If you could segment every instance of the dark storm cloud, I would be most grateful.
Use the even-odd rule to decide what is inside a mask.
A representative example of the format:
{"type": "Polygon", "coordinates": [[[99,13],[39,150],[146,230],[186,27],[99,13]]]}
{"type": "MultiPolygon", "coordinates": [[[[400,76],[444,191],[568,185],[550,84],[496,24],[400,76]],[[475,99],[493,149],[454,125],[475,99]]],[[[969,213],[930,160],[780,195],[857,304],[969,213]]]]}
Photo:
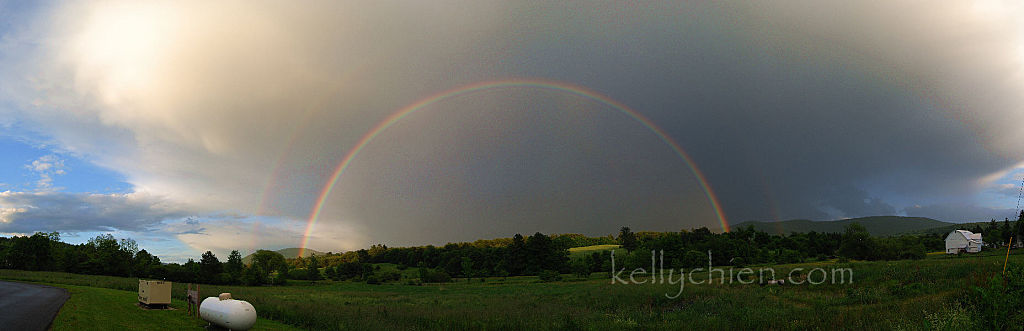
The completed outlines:
{"type": "Polygon", "coordinates": [[[439,240],[473,240],[475,236],[507,236],[517,232],[587,232],[601,235],[614,232],[625,223],[647,229],[674,230],[695,226],[719,227],[709,202],[683,160],[648,128],[610,107],[575,96],[554,91],[521,88],[490,91],[433,105],[395,125],[366,148],[338,183],[327,212],[349,212],[348,217],[375,220],[365,231],[377,234],[397,227],[411,230],[387,235],[397,244],[415,243],[426,236],[439,240]]]}
{"type": "MultiPolygon", "coordinates": [[[[996,104],[959,92],[964,85],[948,82],[968,78],[991,87],[996,99],[1012,102],[1015,97],[1004,92],[1022,86],[994,68],[1006,67],[1015,60],[993,54],[1016,46],[1016,31],[1005,31],[1004,22],[974,22],[965,29],[1001,35],[999,40],[980,40],[945,21],[965,12],[957,6],[919,11],[917,7],[900,8],[900,16],[866,5],[845,5],[837,9],[811,2],[760,9],[745,5],[586,6],[547,6],[543,15],[529,15],[492,41],[512,51],[503,68],[509,72],[568,81],[598,90],[641,111],[667,130],[694,158],[709,179],[731,221],[800,218],[819,219],[900,214],[907,205],[937,201],[967,201],[979,189],[981,177],[1013,166],[1018,159],[1008,159],[989,150],[1020,150],[1020,145],[977,134],[977,123],[992,123],[994,118],[1016,118],[1010,103],[996,104]],[[960,56],[967,49],[985,49],[974,56],[960,56]],[[905,29],[905,24],[928,27],[920,31],[905,29]],[[973,108],[966,122],[961,107],[973,108]],[[928,67],[906,60],[907,56],[935,67],[928,67]]],[[[577,228],[613,228],[614,224],[641,224],[643,228],[684,228],[709,224],[686,216],[696,208],[683,208],[646,222],[622,211],[621,206],[646,206],[649,215],[666,208],[642,204],[658,196],[671,196],[669,189],[650,187],[635,200],[610,194],[625,192],[620,186],[603,194],[592,188],[545,179],[542,185],[497,185],[514,191],[508,195],[535,196],[534,200],[522,205],[508,203],[507,196],[480,200],[406,199],[430,203],[409,205],[405,214],[365,212],[369,219],[437,219],[414,236],[449,225],[473,234],[502,223],[551,231],[570,231],[577,228]],[[605,198],[570,204],[563,196],[544,194],[546,187],[567,187],[579,197],[583,192],[605,198]],[[570,206],[565,216],[552,203],[570,206]],[[591,216],[589,221],[570,221],[591,216]]],[[[561,174],[555,178],[571,178],[558,169],[590,169],[598,167],[596,159],[574,158],[574,166],[544,167],[518,173],[507,173],[483,166],[478,175],[459,173],[459,178],[496,178],[515,183],[543,177],[543,171],[561,174]]],[[[923,214],[946,221],[989,217],[994,212],[968,203],[944,204],[937,204],[923,214]]],[[[630,149],[653,152],[662,147],[657,144],[631,142],[630,149]]],[[[608,183],[615,176],[581,179],[608,183]]],[[[508,161],[533,160],[542,156],[526,155],[508,161]]],[[[536,138],[548,145],[561,140],[536,138]]],[[[671,156],[662,156],[658,162],[673,162],[671,156]]],[[[1002,129],[998,126],[985,126],[980,131],[1002,129]]],[[[545,132],[532,132],[532,137],[543,137],[545,132]]],[[[416,149],[431,144],[413,144],[416,149]]]]}
{"type": "MultiPolygon", "coordinates": [[[[717,194],[730,221],[800,218],[824,219],[898,213],[930,215],[943,220],[987,219],[990,212],[970,202],[1020,161],[1024,146],[1024,111],[1024,41],[1020,8],[953,2],[672,2],[604,3],[567,1],[374,5],[320,2],[299,6],[283,3],[89,3],[60,6],[38,38],[4,35],[5,67],[2,94],[20,109],[2,110],[54,139],[54,143],[124,173],[137,190],[186,205],[198,214],[220,211],[281,217],[261,234],[285,233],[277,243],[295,239],[337,165],[373,127],[397,110],[442,91],[478,82],[527,77],[572,83],[609,96],[648,117],[691,155],[717,194]],[[153,43],[156,34],[176,43],[153,43]]],[[[446,100],[401,120],[365,147],[328,198],[314,232],[323,245],[357,247],[373,242],[420,244],[538,231],[607,234],[622,225],[663,230],[717,225],[716,216],[691,170],[652,131],[614,110],[570,93],[500,88],[446,100]]],[[[146,217],[103,225],[118,228],[145,228],[161,217],[146,217]]],[[[237,230],[223,235],[244,236],[246,223],[219,226],[237,230]]],[[[191,235],[197,245],[209,244],[207,236],[191,235]]],[[[5,206],[5,217],[21,211],[5,206]]],[[[119,201],[90,201],[98,207],[119,201]]]]}
{"type": "Polygon", "coordinates": [[[896,214],[896,209],[891,205],[877,198],[868,196],[866,192],[855,187],[829,186],[821,197],[820,208],[838,215],[842,217],[853,217],[871,215],[892,215],[896,214]]]}
{"type": "Polygon", "coordinates": [[[595,22],[586,29],[569,28],[555,40],[533,44],[525,53],[527,70],[591,86],[645,112],[681,143],[705,171],[732,221],[775,218],[825,219],[896,213],[900,203],[966,199],[978,191],[980,178],[1018,164],[1024,144],[1007,138],[1021,135],[1008,121],[1020,120],[1021,62],[1021,34],[1010,16],[979,17],[970,5],[905,3],[867,4],[801,2],[789,3],[666,6],[662,8],[602,8],[571,14],[575,22],[595,22]],[[616,26],[602,18],[615,11],[616,26]],[[978,96],[964,92],[979,89],[978,96]]]}
{"type": "Polygon", "coordinates": [[[998,220],[1003,220],[1017,214],[1017,212],[1010,208],[1003,209],[995,208],[990,208],[964,203],[952,203],[950,204],[941,204],[921,206],[915,206],[907,207],[904,211],[907,216],[918,217],[926,217],[954,222],[979,222],[993,219],[998,220]]]}

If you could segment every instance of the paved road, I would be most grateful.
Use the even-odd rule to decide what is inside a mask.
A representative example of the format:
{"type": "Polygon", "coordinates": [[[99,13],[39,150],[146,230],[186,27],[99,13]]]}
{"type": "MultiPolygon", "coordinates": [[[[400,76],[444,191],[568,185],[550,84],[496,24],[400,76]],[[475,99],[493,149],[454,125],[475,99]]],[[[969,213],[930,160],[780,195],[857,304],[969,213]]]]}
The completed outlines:
{"type": "Polygon", "coordinates": [[[66,289],[40,285],[0,281],[0,330],[19,330],[30,331],[47,329],[61,307],[70,295],[66,289]]]}

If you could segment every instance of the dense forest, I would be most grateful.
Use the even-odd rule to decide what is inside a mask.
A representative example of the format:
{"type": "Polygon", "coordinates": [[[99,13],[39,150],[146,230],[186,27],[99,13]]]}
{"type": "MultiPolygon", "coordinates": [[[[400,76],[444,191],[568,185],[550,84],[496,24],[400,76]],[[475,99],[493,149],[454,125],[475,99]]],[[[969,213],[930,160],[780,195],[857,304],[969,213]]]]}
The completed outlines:
{"type": "MultiPolygon", "coordinates": [[[[470,243],[450,243],[443,246],[397,247],[374,245],[367,249],[286,260],[280,253],[264,250],[255,252],[252,263],[244,264],[238,251],[232,251],[224,262],[207,250],[197,261],[190,259],[185,263],[163,263],[131,239],[118,239],[108,234],[98,236],[81,245],[61,242],[59,233],[37,233],[31,236],[0,237],[0,268],[31,270],[61,271],[73,273],[148,278],[216,284],[284,284],[289,279],[307,279],[356,280],[377,283],[402,279],[398,271],[380,271],[379,263],[397,264],[397,270],[417,267],[419,278],[410,282],[447,282],[454,278],[495,277],[538,275],[548,278],[567,273],[581,275],[611,271],[611,251],[607,250],[570,260],[569,248],[605,244],[621,244],[627,253],[616,257],[616,268],[633,268],[649,264],[652,252],[664,252],[665,267],[678,268],[706,267],[709,261],[716,266],[739,266],[790,263],[837,258],[865,260],[921,259],[929,251],[944,251],[944,234],[907,235],[890,237],[872,237],[860,224],[852,223],[841,233],[796,233],[788,235],[774,235],[748,227],[724,233],[715,233],[706,228],[669,232],[633,232],[626,226],[616,236],[592,237],[576,234],[547,235],[536,233],[528,237],[517,234],[511,238],[480,240],[470,243]]],[[[1024,236],[1024,211],[1016,221],[990,222],[988,229],[966,229],[994,235],[984,237],[988,245],[1005,245],[1012,235],[1016,240],[1024,236]]]]}

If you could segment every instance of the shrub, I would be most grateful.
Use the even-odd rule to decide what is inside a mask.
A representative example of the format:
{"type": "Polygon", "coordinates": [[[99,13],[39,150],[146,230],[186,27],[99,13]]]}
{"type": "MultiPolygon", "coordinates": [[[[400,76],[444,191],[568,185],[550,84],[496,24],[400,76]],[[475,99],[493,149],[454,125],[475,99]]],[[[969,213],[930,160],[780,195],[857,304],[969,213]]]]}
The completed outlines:
{"type": "Polygon", "coordinates": [[[926,312],[925,319],[926,325],[928,330],[970,330],[975,329],[971,319],[969,311],[960,305],[953,304],[944,306],[938,311],[931,313],[926,312]]]}
{"type": "Polygon", "coordinates": [[[451,282],[451,278],[449,274],[442,270],[435,270],[427,268],[420,268],[420,280],[425,283],[444,283],[451,282]]]}
{"type": "MultiPolygon", "coordinates": [[[[625,258],[622,265],[629,269],[641,268],[650,265],[652,254],[650,250],[643,249],[645,250],[636,250],[628,254],[625,258]]],[[[701,255],[701,260],[704,266],[707,262],[707,255],[701,255]]],[[[618,265],[618,257],[617,260],[617,267],[622,267],[618,265]]]]}
{"type": "Polygon", "coordinates": [[[376,275],[380,281],[384,282],[391,281],[397,281],[401,279],[401,274],[397,272],[393,271],[387,271],[376,274],[376,275]]]}
{"type": "Polygon", "coordinates": [[[227,273],[220,273],[217,278],[219,279],[217,283],[218,284],[231,284],[235,282],[234,278],[231,274],[227,273]]]}
{"type": "Polygon", "coordinates": [[[358,262],[344,262],[335,267],[335,274],[336,280],[344,280],[361,276],[365,273],[365,265],[358,262]]]}
{"type": "Polygon", "coordinates": [[[781,263],[799,263],[804,262],[800,252],[795,250],[782,248],[779,253],[779,254],[776,258],[776,262],[781,263]]]}
{"type": "Polygon", "coordinates": [[[271,284],[274,285],[286,285],[287,281],[285,275],[281,274],[278,274],[271,279],[271,284]]]}
{"type": "Polygon", "coordinates": [[[584,260],[577,260],[572,263],[572,271],[575,276],[582,278],[589,278],[591,272],[591,268],[589,264],[584,260]]]}
{"type": "Polygon", "coordinates": [[[559,272],[552,270],[542,270],[538,275],[539,279],[544,282],[548,282],[559,281],[563,278],[559,272]]]}
{"type": "Polygon", "coordinates": [[[288,271],[288,273],[287,277],[291,279],[298,279],[300,280],[309,278],[308,277],[308,273],[306,269],[293,269],[288,271]]]}
{"type": "Polygon", "coordinates": [[[979,321],[985,329],[999,330],[1008,329],[1014,326],[1019,327],[1024,321],[1024,313],[1021,312],[1020,307],[1024,306],[1024,265],[1011,265],[1004,275],[997,274],[990,279],[988,285],[984,287],[974,287],[975,295],[971,297],[975,308],[975,313],[979,321]]]}

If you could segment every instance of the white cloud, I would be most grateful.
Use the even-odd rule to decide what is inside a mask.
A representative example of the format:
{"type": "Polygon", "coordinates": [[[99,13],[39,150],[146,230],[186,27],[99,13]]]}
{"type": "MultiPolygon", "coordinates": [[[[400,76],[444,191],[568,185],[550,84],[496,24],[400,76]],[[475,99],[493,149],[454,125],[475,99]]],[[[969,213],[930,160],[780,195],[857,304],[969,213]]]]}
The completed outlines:
{"type": "Polygon", "coordinates": [[[24,166],[27,169],[36,173],[40,177],[36,182],[36,189],[40,191],[56,191],[62,189],[58,187],[53,187],[53,181],[54,177],[66,174],[66,168],[63,160],[56,155],[50,154],[41,157],[24,166]]]}
{"type": "MultiPolygon", "coordinates": [[[[43,142],[124,174],[137,194],[159,197],[199,216],[218,212],[278,216],[288,219],[305,218],[335,164],[359,138],[381,118],[437,87],[395,85],[401,83],[458,77],[458,71],[474,76],[484,64],[470,65],[458,59],[478,57],[463,51],[488,32],[499,28],[492,19],[503,15],[500,4],[357,4],[328,1],[298,5],[282,2],[157,2],[111,1],[62,3],[23,22],[23,26],[2,41],[4,78],[18,82],[0,87],[0,96],[18,106],[8,113],[52,140],[43,142]],[[379,22],[389,21],[386,30],[379,22]],[[419,50],[411,57],[409,49],[419,50]]],[[[138,221],[65,220],[71,228],[95,226],[134,229],[152,226],[156,218],[141,217],[138,221]]],[[[39,189],[51,190],[54,163],[40,160],[32,168],[40,172],[39,189]]],[[[23,228],[30,214],[41,210],[31,209],[15,220],[23,228]]],[[[326,223],[343,221],[329,216],[326,223]]]]}
{"type": "MultiPolygon", "coordinates": [[[[421,15],[422,6],[408,3],[397,6],[362,6],[328,1],[296,6],[287,3],[113,2],[64,3],[32,20],[26,36],[16,36],[3,48],[19,50],[4,77],[19,81],[0,90],[21,108],[16,115],[53,138],[55,144],[102,166],[124,173],[136,191],[158,194],[205,212],[228,210],[249,214],[269,213],[305,218],[313,198],[339,158],[378,120],[421,94],[423,88],[390,90],[378,87],[453,71],[473,72],[473,68],[455,63],[436,63],[420,68],[421,61],[447,62],[473,55],[460,52],[483,32],[492,29],[490,17],[502,13],[487,6],[476,7],[475,13],[443,20],[421,15]],[[379,28],[381,20],[398,16],[416,17],[410,21],[389,20],[396,30],[379,28]],[[430,40],[439,30],[451,35],[443,41],[430,40]],[[408,57],[407,48],[420,49],[416,57],[408,57]],[[277,194],[269,191],[285,191],[298,194],[277,194]],[[415,31],[425,23],[431,28],[415,31]]],[[[430,4],[432,12],[449,5],[454,13],[467,11],[465,4],[430,4]]]]}

